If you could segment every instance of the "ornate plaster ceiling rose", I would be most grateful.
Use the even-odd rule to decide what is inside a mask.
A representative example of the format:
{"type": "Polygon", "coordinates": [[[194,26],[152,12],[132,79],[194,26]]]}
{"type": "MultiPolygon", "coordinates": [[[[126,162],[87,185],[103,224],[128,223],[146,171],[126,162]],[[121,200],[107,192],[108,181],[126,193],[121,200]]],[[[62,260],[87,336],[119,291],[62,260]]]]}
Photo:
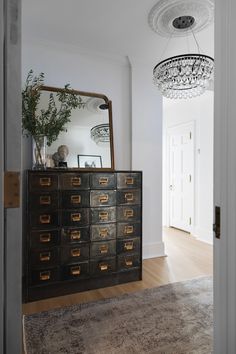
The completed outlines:
{"type": "Polygon", "coordinates": [[[186,36],[186,33],[193,31],[195,33],[200,31],[205,28],[213,22],[214,14],[214,5],[213,0],[159,0],[158,2],[151,10],[148,17],[148,22],[152,30],[162,36],[167,37],[174,36],[172,37],[186,36]],[[194,22],[192,26],[187,28],[177,29],[173,26],[173,21],[177,18],[182,16],[190,16],[194,18],[194,22]]]}
{"type": "Polygon", "coordinates": [[[88,99],[86,103],[86,106],[89,111],[93,113],[100,113],[104,112],[104,108],[99,107],[102,106],[106,103],[105,102],[104,99],[96,97],[92,97],[88,99]]]}

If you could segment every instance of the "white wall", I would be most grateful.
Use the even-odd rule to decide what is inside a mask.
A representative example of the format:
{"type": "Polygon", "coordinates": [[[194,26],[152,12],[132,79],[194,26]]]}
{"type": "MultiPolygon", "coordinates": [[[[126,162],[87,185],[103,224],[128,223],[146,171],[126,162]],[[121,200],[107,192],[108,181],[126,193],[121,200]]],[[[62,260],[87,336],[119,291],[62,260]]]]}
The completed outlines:
{"type": "Polygon", "coordinates": [[[168,187],[165,182],[167,180],[166,171],[166,134],[168,128],[179,124],[191,121],[195,121],[195,212],[194,225],[192,234],[202,241],[213,243],[213,234],[212,230],[213,218],[213,91],[206,91],[203,95],[187,100],[179,100],[163,99],[163,134],[164,138],[163,165],[163,224],[168,225],[167,201],[168,195],[168,187]]]}
{"type": "Polygon", "coordinates": [[[143,65],[134,60],[132,62],[132,169],[143,170],[143,227],[145,231],[143,239],[144,245],[143,250],[145,259],[146,258],[164,255],[164,244],[162,240],[162,98],[157,89],[153,84],[152,77],[152,67],[143,65]]]}
{"type": "MultiPolygon", "coordinates": [[[[152,83],[152,68],[132,62],[132,79],[131,76],[130,63],[126,60],[118,58],[101,56],[100,54],[82,51],[76,47],[51,43],[37,43],[23,41],[22,53],[23,75],[23,81],[31,67],[35,73],[44,72],[47,85],[62,87],[66,83],[70,83],[74,89],[105,94],[112,101],[113,117],[115,161],[115,169],[120,170],[124,169],[142,170],[144,183],[143,194],[143,253],[145,258],[164,255],[164,245],[162,241],[162,172],[162,100],[157,90],[152,83]]],[[[30,144],[24,143],[24,168],[31,168],[30,159],[30,144]]]]}

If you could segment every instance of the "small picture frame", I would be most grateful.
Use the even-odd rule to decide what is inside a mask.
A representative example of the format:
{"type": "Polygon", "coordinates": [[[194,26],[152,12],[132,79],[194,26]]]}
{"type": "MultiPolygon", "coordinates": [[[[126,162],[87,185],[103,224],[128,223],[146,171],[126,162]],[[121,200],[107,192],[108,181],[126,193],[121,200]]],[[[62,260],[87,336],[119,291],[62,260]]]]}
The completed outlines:
{"type": "Polygon", "coordinates": [[[77,155],[78,161],[78,167],[81,168],[101,168],[102,166],[102,159],[100,155],[77,155]]]}

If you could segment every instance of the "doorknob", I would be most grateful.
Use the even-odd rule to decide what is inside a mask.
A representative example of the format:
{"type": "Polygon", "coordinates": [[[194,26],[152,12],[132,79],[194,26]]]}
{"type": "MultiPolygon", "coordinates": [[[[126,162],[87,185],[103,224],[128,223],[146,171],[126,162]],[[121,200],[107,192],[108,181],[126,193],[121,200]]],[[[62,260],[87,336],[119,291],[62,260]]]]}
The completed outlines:
{"type": "Polygon", "coordinates": [[[169,188],[171,190],[173,190],[173,185],[170,185],[169,188]]]}

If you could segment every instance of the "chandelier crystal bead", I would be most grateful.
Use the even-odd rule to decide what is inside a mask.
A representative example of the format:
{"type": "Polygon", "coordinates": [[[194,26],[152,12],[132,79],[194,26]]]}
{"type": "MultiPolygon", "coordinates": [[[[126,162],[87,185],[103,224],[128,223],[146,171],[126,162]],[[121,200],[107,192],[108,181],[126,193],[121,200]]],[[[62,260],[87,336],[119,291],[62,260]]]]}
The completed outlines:
{"type": "Polygon", "coordinates": [[[209,86],[210,81],[213,79],[214,67],[214,60],[209,56],[201,54],[184,54],[165,59],[156,65],[153,71],[153,77],[154,83],[162,93],[162,95],[168,98],[179,99],[186,98],[190,98],[201,95],[209,86]]]}
{"type": "Polygon", "coordinates": [[[110,142],[110,131],[109,124],[99,124],[101,125],[94,126],[91,130],[91,136],[92,140],[94,140],[96,144],[102,143],[106,143],[110,142]]]}

